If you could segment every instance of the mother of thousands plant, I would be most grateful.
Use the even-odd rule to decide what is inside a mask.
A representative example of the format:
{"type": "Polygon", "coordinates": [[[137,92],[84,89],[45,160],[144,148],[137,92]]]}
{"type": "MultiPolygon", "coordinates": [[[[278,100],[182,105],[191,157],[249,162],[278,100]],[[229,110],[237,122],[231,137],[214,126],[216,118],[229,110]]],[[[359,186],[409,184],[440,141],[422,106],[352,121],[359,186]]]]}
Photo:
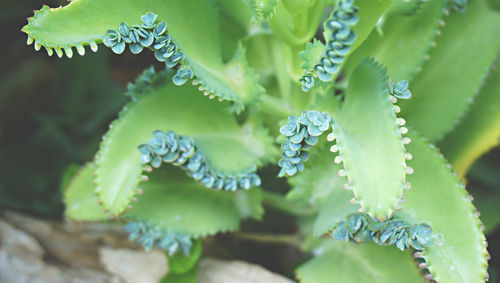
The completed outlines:
{"type": "Polygon", "coordinates": [[[100,45],[117,53],[148,53],[151,59],[166,63],[164,70],[146,69],[126,90],[130,100],[106,133],[94,160],[82,167],[65,189],[66,215],[72,219],[84,221],[117,221],[125,226],[130,235],[147,249],[157,247],[167,251],[171,272],[165,281],[196,280],[197,263],[202,251],[201,242],[218,233],[237,231],[245,218],[262,219],[264,201],[280,206],[315,210],[314,217],[298,215],[304,251],[315,255],[295,270],[299,282],[421,282],[427,279],[439,282],[483,282],[488,278],[486,241],[478,215],[462,182],[471,163],[497,143],[500,131],[499,114],[492,105],[500,105],[500,69],[493,68],[500,49],[500,13],[486,0],[318,0],[73,0],[66,6],[57,8],[41,7],[23,29],[36,50],[43,48],[51,55],[72,57],[74,50],[84,56],[87,45],[94,53],[100,45]],[[271,179],[261,177],[258,169],[268,164],[279,166],[278,177],[287,177],[291,188],[285,196],[260,189],[271,179]]]}

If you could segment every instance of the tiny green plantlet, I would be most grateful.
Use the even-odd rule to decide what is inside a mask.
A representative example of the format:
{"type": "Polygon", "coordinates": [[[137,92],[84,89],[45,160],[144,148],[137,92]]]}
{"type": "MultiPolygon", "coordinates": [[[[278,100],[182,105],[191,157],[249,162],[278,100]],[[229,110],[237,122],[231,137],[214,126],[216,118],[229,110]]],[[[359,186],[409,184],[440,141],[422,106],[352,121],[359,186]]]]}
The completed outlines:
{"type": "Polygon", "coordinates": [[[73,0],[67,6],[37,10],[23,30],[37,51],[43,47],[49,55],[73,57],[73,49],[83,56],[88,46],[95,53],[101,45],[117,56],[127,52],[132,54],[149,53],[151,60],[165,65],[163,69],[147,68],[126,88],[129,101],[104,136],[95,157],[75,174],[64,190],[67,217],[80,221],[114,221],[124,225],[131,238],[146,248],[165,249],[172,272],[165,280],[192,279],[205,246],[213,244],[210,238],[218,234],[237,232],[244,221],[262,219],[265,204],[293,213],[303,225],[299,225],[303,251],[312,257],[295,268],[299,282],[422,282],[427,279],[442,282],[483,282],[488,278],[486,241],[478,214],[462,182],[471,164],[482,154],[498,144],[500,115],[486,105],[500,105],[499,71],[493,68],[500,52],[500,13],[485,0],[372,0],[73,0]],[[275,177],[285,177],[291,187],[286,195],[270,192],[275,177]],[[484,124],[493,118],[493,127],[484,124]]]}

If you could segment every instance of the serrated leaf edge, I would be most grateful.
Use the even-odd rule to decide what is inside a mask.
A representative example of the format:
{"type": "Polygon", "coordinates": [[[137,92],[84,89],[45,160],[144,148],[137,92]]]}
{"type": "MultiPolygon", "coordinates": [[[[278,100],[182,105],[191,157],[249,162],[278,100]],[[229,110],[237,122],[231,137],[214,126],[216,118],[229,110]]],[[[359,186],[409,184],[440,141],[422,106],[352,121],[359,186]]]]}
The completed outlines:
{"type": "MultiPolygon", "coordinates": [[[[335,143],[330,149],[331,153],[337,153],[334,162],[338,164],[342,164],[343,168],[338,171],[338,177],[347,177],[347,183],[343,186],[347,190],[351,190],[354,196],[351,200],[351,203],[360,205],[360,212],[367,213],[370,217],[374,217],[373,213],[367,210],[363,203],[363,201],[357,193],[355,188],[356,184],[349,172],[349,165],[346,166],[342,156],[342,147],[343,142],[341,136],[336,131],[341,128],[334,118],[332,120],[332,132],[327,137],[328,141],[332,142],[335,141],[335,143]]],[[[387,95],[387,100],[392,106],[390,112],[394,119],[393,128],[394,126],[394,132],[398,134],[401,139],[401,143],[404,160],[411,160],[412,156],[411,154],[407,152],[405,145],[410,143],[412,139],[402,136],[408,132],[408,129],[404,126],[406,122],[403,118],[399,118],[396,114],[400,112],[400,107],[396,105],[397,101],[396,97],[392,96],[387,88],[383,88],[379,91],[384,91],[387,95]]],[[[385,219],[392,218],[394,212],[402,208],[401,205],[404,199],[404,189],[408,190],[411,189],[411,184],[406,181],[406,174],[413,174],[413,169],[404,162],[403,161],[402,166],[406,171],[401,188],[401,197],[394,207],[390,207],[386,213],[385,219]]],[[[376,67],[378,71],[384,74],[384,79],[387,83],[389,80],[387,73],[386,68],[379,64],[372,58],[362,60],[376,67]]],[[[384,219],[379,219],[383,221],[384,219]]]]}
{"type": "MultiPolygon", "coordinates": [[[[485,272],[481,276],[482,281],[488,281],[489,275],[487,271],[488,263],[490,256],[487,250],[487,241],[484,235],[485,226],[484,226],[479,218],[480,214],[472,203],[472,196],[468,193],[464,184],[453,170],[452,166],[448,163],[446,159],[436,146],[430,142],[427,138],[423,137],[422,138],[428,145],[438,158],[445,167],[448,168],[449,176],[455,181],[457,189],[462,193],[463,197],[462,199],[466,207],[468,207],[476,225],[474,226],[479,230],[475,231],[482,235],[482,240],[479,244],[483,249],[483,256],[484,261],[482,263],[485,272]]],[[[438,282],[440,282],[439,274],[436,273],[432,265],[429,261],[425,250],[423,251],[414,253],[414,258],[420,258],[424,260],[426,264],[418,266],[423,269],[428,269],[430,273],[429,276],[426,276],[426,279],[431,280],[432,279],[438,282]]]]}
{"type": "Polygon", "coordinates": [[[94,38],[93,40],[88,41],[76,42],[63,45],[51,46],[50,43],[40,38],[36,38],[30,33],[29,28],[30,23],[35,19],[48,13],[51,13],[63,7],[51,8],[44,4],[40,10],[35,10],[33,16],[28,19],[28,24],[23,27],[22,30],[24,32],[28,35],[27,40],[27,45],[34,44],[34,50],[39,51],[43,46],[49,56],[51,56],[55,53],[61,59],[65,53],[68,58],[73,58],[73,48],[76,48],[77,53],[82,56],[85,55],[85,46],[89,46],[91,51],[97,52],[98,48],[98,44],[102,42],[103,36],[94,38]]]}

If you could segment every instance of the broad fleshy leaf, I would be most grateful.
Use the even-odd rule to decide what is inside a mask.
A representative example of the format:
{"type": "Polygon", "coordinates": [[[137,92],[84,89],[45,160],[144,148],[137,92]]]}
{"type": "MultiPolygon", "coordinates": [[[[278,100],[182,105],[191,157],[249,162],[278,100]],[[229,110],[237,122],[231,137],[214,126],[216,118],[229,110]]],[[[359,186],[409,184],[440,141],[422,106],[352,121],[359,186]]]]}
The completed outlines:
{"type": "Polygon", "coordinates": [[[254,188],[250,190],[239,190],[232,193],[241,218],[251,218],[261,220],[264,213],[262,191],[260,188],[254,188]]]}
{"type": "Polygon", "coordinates": [[[498,212],[498,204],[500,201],[500,191],[497,187],[491,190],[486,190],[483,188],[479,189],[471,190],[471,194],[474,196],[473,203],[481,213],[480,218],[485,228],[484,234],[488,235],[496,230],[500,225],[500,215],[498,212]]]}
{"type": "MultiPolygon", "coordinates": [[[[333,157],[328,153],[329,149],[329,146],[324,138],[320,138],[318,144],[309,151],[310,155],[309,159],[305,165],[304,171],[288,179],[288,181],[292,188],[286,195],[286,198],[300,205],[320,206],[331,195],[334,190],[343,189],[345,182],[345,180],[337,175],[337,172],[341,169],[341,166],[333,162],[333,157]]],[[[352,199],[352,193],[346,191],[352,199]]]]}
{"type": "Polygon", "coordinates": [[[395,14],[399,14],[409,16],[413,15],[418,12],[427,1],[417,0],[394,0],[384,13],[384,16],[395,14]]]}
{"type": "Polygon", "coordinates": [[[359,22],[352,28],[356,35],[356,39],[352,46],[352,50],[354,50],[363,43],[368,36],[375,27],[378,20],[385,10],[391,4],[391,0],[355,0],[355,5],[359,7],[358,18],[359,16],[359,22]]]}
{"type": "Polygon", "coordinates": [[[352,194],[348,191],[344,190],[343,186],[336,185],[332,188],[332,192],[322,205],[319,212],[314,224],[313,234],[318,237],[323,235],[329,232],[337,223],[341,221],[345,221],[347,215],[358,212],[360,208],[359,205],[352,204],[350,201],[352,198],[352,194]]]}
{"type": "Polygon", "coordinates": [[[244,101],[250,102],[257,98],[263,91],[261,87],[253,81],[252,70],[248,68],[244,57],[239,56],[236,63],[240,64],[239,73],[227,73],[222,58],[217,14],[213,3],[208,0],[174,0],[170,1],[152,0],[124,0],[119,2],[110,0],[78,0],[60,8],[50,8],[45,6],[34,15],[23,29],[28,35],[28,43],[35,42],[35,49],[45,46],[50,56],[55,51],[57,55],[62,56],[62,49],[69,58],[73,55],[72,46],[82,55],[85,53],[84,45],[89,45],[93,51],[97,50],[97,44],[101,43],[108,30],[116,30],[122,22],[130,26],[141,23],[141,17],[150,11],[158,15],[158,21],[166,21],[169,33],[173,37],[185,56],[183,65],[187,65],[197,78],[195,82],[207,95],[234,102],[233,110],[242,111],[244,101]],[[236,74],[239,80],[233,79],[236,74]]]}
{"type": "Polygon", "coordinates": [[[386,70],[372,59],[364,59],[355,70],[349,82],[344,103],[337,116],[333,117],[333,131],[330,135],[330,139],[337,139],[332,151],[339,151],[336,162],[343,162],[345,168],[339,171],[339,175],[348,177],[348,188],[352,189],[356,199],[366,213],[381,219],[391,215],[394,210],[398,208],[406,182],[406,174],[412,170],[405,165],[407,156],[404,145],[406,141],[402,136],[408,129],[398,127],[405,122],[396,116],[393,103],[394,97],[390,96],[387,89],[388,81],[386,70]]]}
{"type": "Polygon", "coordinates": [[[225,111],[225,104],[207,100],[198,94],[195,87],[187,85],[179,87],[171,84],[153,90],[149,93],[140,96],[134,101],[125,106],[118,119],[113,122],[102,143],[96,159],[96,191],[105,208],[115,215],[122,213],[136,192],[137,184],[140,180],[144,167],[141,163],[138,146],[148,141],[154,131],[159,130],[166,131],[170,130],[182,135],[192,137],[199,150],[203,153],[208,164],[216,171],[222,174],[235,175],[256,170],[257,166],[262,164],[261,160],[266,161],[273,157],[267,150],[273,148],[266,136],[261,130],[250,125],[243,127],[238,126],[235,118],[225,111]]]}
{"type": "Polygon", "coordinates": [[[401,282],[426,282],[416,266],[410,252],[402,252],[394,248],[390,248],[378,246],[372,243],[362,244],[355,244],[332,240],[325,240],[324,247],[320,246],[317,250],[320,254],[297,268],[296,275],[300,283],[311,283],[358,282],[378,282],[382,283],[401,282]]]}
{"type": "Polygon", "coordinates": [[[460,124],[441,141],[439,145],[446,157],[460,177],[464,177],[472,163],[483,154],[499,144],[500,134],[500,67],[497,67],[488,77],[478,96],[473,103],[471,107],[463,118],[460,124]]]}
{"type": "Polygon", "coordinates": [[[64,192],[65,211],[65,215],[71,219],[83,221],[89,221],[106,220],[110,218],[110,215],[105,213],[103,207],[99,205],[98,198],[94,192],[95,187],[94,180],[94,171],[95,167],[93,163],[88,163],[83,167],[73,176],[64,192]]]}
{"type": "Polygon", "coordinates": [[[420,254],[428,264],[428,268],[437,282],[484,282],[487,275],[486,240],[480,228],[481,224],[464,186],[454,174],[438,150],[421,137],[415,133],[410,135],[413,141],[408,147],[414,157],[410,163],[415,170],[414,174],[407,178],[413,187],[405,195],[407,200],[402,209],[395,215],[413,224],[424,222],[432,227],[434,238],[434,245],[423,250],[420,254]]]}
{"type": "MultiPolygon", "coordinates": [[[[410,16],[395,12],[396,8],[390,10],[386,12],[381,30],[373,30],[366,40],[350,57],[346,64],[346,73],[350,74],[361,59],[367,56],[371,56],[388,68],[388,72],[391,79],[395,81],[404,80],[411,80],[418,70],[424,61],[426,55],[429,51],[440,26],[444,12],[445,1],[430,1],[422,3],[416,13],[410,16]]],[[[399,7],[404,5],[411,6],[416,3],[405,3],[401,1],[393,4],[399,7]]]]}
{"type": "Polygon", "coordinates": [[[470,2],[465,13],[455,12],[445,19],[446,24],[441,30],[442,35],[436,39],[436,47],[430,50],[430,60],[424,63],[422,71],[412,80],[412,91],[414,96],[411,102],[401,103],[402,116],[407,119],[408,123],[426,137],[433,141],[438,141],[457,124],[466,111],[482,84],[492,63],[500,49],[500,22],[500,13],[490,9],[485,0],[475,0],[470,2]]]}
{"type": "Polygon", "coordinates": [[[319,213],[314,222],[313,233],[316,237],[321,236],[330,231],[338,222],[343,221],[348,214],[355,213],[360,209],[359,205],[355,205],[350,202],[353,197],[352,192],[344,189],[345,180],[336,174],[341,168],[341,166],[333,162],[332,155],[326,154],[329,150],[327,142],[320,141],[320,143],[310,150],[310,157],[306,165],[306,169],[299,174],[288,179],[288,181],[292,187],[286,197],[299,205],[306,205],[315,207],[319,207],[319,213]]]}
{"type": "Polygon", "coordinates": [[[189,178],[178,168],[169,167],[157,169],[150,173],[148,181],[140,184],[143,194],[138,197],[138,202],[124,216],[135,221],[142,221],[150,226],[193,237],[212,235],[216,233],[235,230],[239,228],[240,216],[233,194],[219,191],[208,190],[189,178]]]}

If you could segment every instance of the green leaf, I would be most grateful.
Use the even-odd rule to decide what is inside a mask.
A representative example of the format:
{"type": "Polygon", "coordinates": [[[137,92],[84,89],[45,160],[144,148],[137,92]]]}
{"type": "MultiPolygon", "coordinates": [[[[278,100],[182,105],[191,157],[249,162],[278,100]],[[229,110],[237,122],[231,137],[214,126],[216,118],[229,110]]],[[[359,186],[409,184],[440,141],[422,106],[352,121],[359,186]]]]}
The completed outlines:
{"type": "Polygon", "coordinates": [[[256,74],[250,66],[246,58],[246,50],[240,41],[237,46],[234,56],[224,67],[225,74],[234,91],[240,95],[244,101],[250,103],[258,101],[261,95],[265,93],[265,89],[260,85],[256,74]]]}
{"type": "Polygon", "coordinates": [[[241,218],[251,218],[261,220],[264,213],[263,202],[262,190],[259,188],[253,188],[250,190],[245,190],[247,191],[239,190],[234,192],[234,198],[241,218]]]}
{"type": "Polygon", "coordinates": [[[278,0],[243,0],[243,1],[251,10],[253,15],[252,17],[252,21],[258,22],[265,21],[269,21],[273,16],[276,12],[276,9],[278,4],[278,0]]]}
{"type": "Polygon", "coordinates": [[[408,181],[412,184],[412,189],[405,193],[407,200],[401,211],[397,212],[397,216],[413,224],[425,222],[432,227],[435,244],[420,253],[428,264],[428,268],[437,282],[484,282],[487,274],[486,243],[485,238],[480,228],[481,224],[476,214],[475,210],[465,189],[437,149],[417,134],[411,134],[412,142],[407,148],[413,153],[414,157],[411,163],[415,170],[415,174],[409,176],[408,181]]]}
{"type": "Polygon", "coordinates": [[[387,0],[356,0],[355,5],[359,7],[358,18],[359,16],[359,21],[353,28],[356,35],[356,39],[352,46],[352,52],[359,46],[363,43],[370,33],[375,27],[378,20],[388,6],[390,5],[391,1],[387,0]]]}
{"type": "MultiPolygon", "coordinates": [[[[23,29],[33,40],[42,46],[53,48],[68,48],[95,43],[101,43],[106,31],[116,29],[123,22],[131,26],[141,22],[141,16],[149,12],[158,14],[158,21],[167,21],[169,30],[187,53],[193,58],[203,58],[205,54],[218,54],[220,46],[218,41],[217,22],[214,10],[210,5],[208,1],[184,0],[163,1],[159,0],[126,0],[118,2],[110,0],[80,0],[72,1],[64,7],[52,8],[45,6],[40,10],[35,12],[34,16],[28,20],[28,24],[23,29]],[[203,49],[197,47],[203,41],[203,49]],[[213,23],[208,25],[200,25],[203,23],[213,23]],[[214,39],[213,35],[217,35],[214,39]]],[[[217,58],[204,58],[213,62],[217,62],[217,58]]]]}
{"type": "Polygon", "coordinates": [[[383,67],[371,59],[364,59],[352,74],[346,93],[346,97],[340,112],[333,120],[333,136],[336,140],[335,148],[340,152],[336,160],[343,162],[345,170],[339,171],[339,175],[347,175],[349,188],[353,190],[356,200],[367,213],[378,218],[384,218],[391,215],[398,206],[401,199],[406,181],[406,172],[412,170],[405,163],[407,157],[402,136],[407,130],[398,126],[405,122],[396,118],[392,101],[393,97],[388,94],[388,80],[386,72],[383,67]]]}
{"type": "Polygon", "coordinates": [[[64,192],[65,211],[65,215],[71,219],[82,221],[89,221],[106,220],[110,218],[110,215],[106,214],[103,207],[99,205],[98,198],[94,193],[95,186],[94,181],[94,171],[95,167],[93,163],[88,163],[83,167],[73,176],[64,192]]]}
{"type": "Polygon", "coordinates": [[[63,48],[69,58],[73,55],[72,47],[76,47],[78,52],[83,55],[85,51],[83,45],[90,45],[92,50],[97,50],[97,43],[101,43],[105,34],[109,30],[116,30],[123,21],[130,26],[140,23],[142,15],[151,12],[158,14],[158,21],[166,21],[169,32],[183,51],[186,56],[184,64],[189,66],[197,78],[196,82],[207,95],[216,96],[220,99],[235,102],[234,110],[238,111],[242,110],[244,100],[252,101],[258,97],[263,91],[261,87],[253,81],[252,70],[246,67],[246,59],[240,56],[234,63],[240,65],[241,70],[237,73],[227,73],[227,69],[231,67],[224,65],[220,43],[220,38],[217,14],[212,2],[208,0],[174,0],[165,2],[161,0],[125,0],[117,2],[110,0],[81,0],[73,1],[65,7],[51,9],[45,6],[32,17],[23,29],[28,35],[28,43],[34,42],[37,50],[43,45],[51,55],[54,49],[60,57],[63,48]]]}
{"type": "Polygon", "coordinates": [[[199,267],[196,264],[191,270],[186,273],[180,274],[173,273],[169,273],[162,279],[161,283],[196,283],[198,280],[199,267]]]}
{"type": "Polygon", "coordinates": [[[182,253],[177,253],[172,256],[168,256],[168,252],[167,254],[168,258],[169,272],[177,273],[180,274],[185,273],[195,267],[199,260],[202,252],[202,245],[201,240],[195,240],[188,256],[182,253]]]}
{"type": "Polygon", "coordinates": [[[321,141],[309,151],[310,157],[306,164],[306,168],[303,172],[287,179],[292,188],[287,194],[286,197],[299,205],[307,205],[315,207],[319,207],[319,213],[315,219],[313,229],[313,235],[319,237],[330,231],[338,222],[344,221],[347,215],[351,213],[355,213],[360,209],[359,205],[355,205],[350,202],[353,197],[352,193],[344,188],[345,180],[336,174],[342,167],[334,162],[329,154],[324,154],[329,150],[326,142],[321,141]]]}
{"type": "Polygon", "coordinates": [[[306,45],[306,49],[304,50],[299,53],[299,57],[303,60],[303,65],[302,63],[301,68],[305,70],[309,70],[312,69],[319,60],[325,49],[325,45],[321,42],[315,38],[314,38],[312,43],[308,42],[306,45]]]}
{"type": "Polygon", "coordinates": [[[355,213],[360,209],[359,205],[355,205],[350,202],[352,195],[351,193],[343,189],[343,187],[338,185],[334,187],[332,192],[328,198],[322,205],[319,213],[315,221],[314,225],[313,234],[318,237],[323,235],[329,232],[337,223],[341,221],[345,221],[347,215],[355,213]]]}
{"type": "Polygon", "coordinates": [[[65,193],[65,190],[67,190],[71,180],[75,177],[77,173],[79,173],[82,168],[78,165],[73,163],[73,164],[68,165],[64,171],[63,171],[60,183],[60,189],[63,194],[65,193]]]}
{"type": "Polygon", "coordinates": [[[250,125],[240,128],[234,117],[224,110],[226,104],[209,101],[199,95],[194,87],[187,85],[178,87],[171,84],[153,90],[125,106],[118,119],[113,122],[101,145],[96,157],[96,191],[105,208],[109,210],[111,214],[116,215],[123,212],[134,195],[144,167],[140,161],[139,145],[148,141],[155,130],[171,130],[181,135],[192,136],[199,150],[204,154],[208,164],[218,173],[235,175],[256,170],[257,166],[262,164],[261,160],[267,161],[271,153],[265,151],[273,147],[268,145],[269,140],[262,131],[250,125]]]}
{"type": "Polygon", "coordinates": [[[234,194],[227,192],[208,190],[183,174],[181,169],[169,167],[155,170],[150,174],[148,181],[141,183],[142,195],[138,196],[138,202],[133,206],[124,216],[135,221],[142,221],[150,226],[193,237],[212,235],[221,232],[238,230],[240,219],[239,211],[234,200],[234,194]]]}
{"type": "Polygon", "coordinates": [[[437,47],[430,50],[430,60],[424,63],[422,71],[417,75],[412,83],[412,91],[414,96],[411,102],[402,103],[403,115],[411,126],[433,141],[438,141],[457,124],[460,118],[464,115],[474,96],[479,90],[488,72],[490,66],[500,49],[500,37],[495,35],[500,34],[500,14],[490,9],[484,0],[475,0],[470,2],[465,13],[454,12],[446,19],[446,24],[442,29],[442,36],[436,39],[437,47]]]}
{"type": "Polygon", "coordinates": [[[355,244],[332,240],[325,240],[327,243],[326,247],[321,247],[317,249],[321,254],[298,267],[296,273],[297,277],[301,283],[360,282],[378,282],[382,283],[399,282],[426,282],[417,269],[410,252],[402,252],[394,248],[390,248],[378,246],[373,243],[361,244],[355,244]]]}
{"type": "Polygon", "coordinates": [[[494,9],[499,12],[500,12],[500,2],[499,2],[496,0],[488,0],[488,3],[492,9],[494,9]]]}
{"type": "MultiPolygon", "coordinates": [[[[320,140],[316,146],[310,149],[310,155],[309,160],[305,163],[305,167],[304,171],[288,179],[289,184],[293,187],[287,194],[286,198],[302,206],[308,205],[313,206],[319,206],[331,195],[333,191],[339,188],[343,189],[345,180],[337,175],[337,172],[343,168],[333,162],[333,157],[329,154],[324,154],[329,152],[329,146],[324,138],[320,138],[320,140]]],[[[348,193],[352,199],[352,193],[348,192],[348,193]]]]}
{"type": "MultiPolygon", "coordinates": [[[[384,13],[386,15],[399,14],[409,16],[413,15],[420,11],[421,7],[428,1],[418,0],[394,0],[384,13]]],[[[435,1],[438,2],[445,2],[443,1],[435,1]]]]}
{"type": "MultiPolygon", "coordinates": [[[[425,56],[429,51],[440,26],[441,19],[445,11],[444,6],[446,1],[428,1],[421,5],[422,7],[413,16],[392,12],[390,15],[385,15],[391,11],[387,11],[384,16],[382,31],[377,30],[373,30],[367,39],[350,57],[346,64],[346,73],[350,74],[361,59],[367,56],[372,56],[383,65],[387,66],[389,75],[394,81],[405,80],[411,80],[417,72],[424,61],[425,56]]],[[[402,5],[410,5],[410,3],[404,3],[401,1],[393,4],[402,5]]]]}
{"type": "Polygon", "coordinates": [[[471,190],[471,194],[473,195],[474,199],[473,201],[478,210],[481,213],[480,218],[482,222],[485,227],[485,234],[490,234],[497,229],[500,225],[500,215],[498,207],[498,203],[500,202],[500,190],[497,189],[499,188],[495,188],[491,190],[487,190],[481,189],[471,190]]]}
{"type": "Polygon", "coordinates": [[[439,145],[446,157],[460,177],[464,177],[472,163],[483,154],[499,144],[500,134],[500,67],[492,71],[474,102],[469,110],[463,118],[460,124],[441,141],[439,145]]]}
{"type": "Polygon", "coordinates": [[[252,15],[250,10],[243,1],[223,0],[215,0],[218,8],[219,23],[221,38],[221,48],[224,62],[228,61],[232,58],[239,43],[239,42],[248,36],[250,21],[252,15]]]}

